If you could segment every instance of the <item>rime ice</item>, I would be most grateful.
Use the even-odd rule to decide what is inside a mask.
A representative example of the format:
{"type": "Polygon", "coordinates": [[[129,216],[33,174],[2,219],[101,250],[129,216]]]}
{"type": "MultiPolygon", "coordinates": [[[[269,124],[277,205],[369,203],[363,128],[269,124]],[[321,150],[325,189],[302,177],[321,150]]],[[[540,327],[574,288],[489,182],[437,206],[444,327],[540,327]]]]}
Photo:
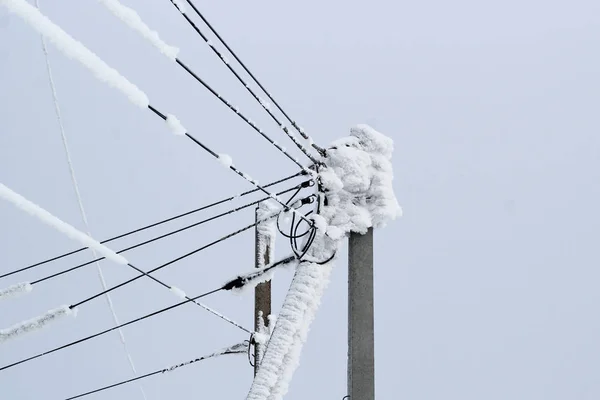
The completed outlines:
{"type": "Polygon", "coordinates": [[[49,311],[42,315],[16,324],[8,328],[0,330],[0,344],[10,339],[13,339],[25,334],[42,328],[51,322],[62,317],[69,315],[75,316],[75,311],[68,308],[70,307],[65,305],[49,311]]]}
{"type": "Polygon", "coordinates": [[[122,4],[117,0],[99,0],[106,8],[124,23],[137,32],[159,50],[163,54],[172,61],[176,60],[179,49],[167,44],[160,38],[158,33],[147,26],[142,20],[136,11],[122,4]]]}
{"type": "Polygon", "coordinates": [[[327,149],[327,156],[323,159],[325,166],[319,172],[321,183],[326,190],[328,203],[322,207],[320,215],[312,218],[318,231],[312,246],[298,267],[276,323],[261,364],[246,400],[281,400],[287,392],[293,374],[299,363],[300,353],[328,282],[334,262],[321,263],[332,258],[336,253],[342,240],[351,232],[364,232],[371,227],[381,227],[402,214],[391,185],[393,178],[391,160],[393,141],[365,124],[352,129],[350,136],[337,141],[327,149]]]}
{"type": "Polygon", "coordinates": [[[146,108],[149,103],[148,97],[136,86],[130,82],[117,71],[109,66],[95,54],[88,49],[81,43],[73,38],[34,7],[24,0],[1,0],[0,3],[4,5],[12,12],[18,15],[34,29],[51,42],[65,55],[78,61],[93,73],[96,78],[119,90],[134,104],[142,108],[146,108]]]}
{"type": "Polygon", "coordinates": [[[0,183],[0,197],[12,203],[12,204],[69,237],[79,242],[86,247],[92,248],[108,259],[119,264],[128,264],[128,261],[122,256],[116,253],[89,236],[81,232],[25,198],[4,185],[0,183]]]}

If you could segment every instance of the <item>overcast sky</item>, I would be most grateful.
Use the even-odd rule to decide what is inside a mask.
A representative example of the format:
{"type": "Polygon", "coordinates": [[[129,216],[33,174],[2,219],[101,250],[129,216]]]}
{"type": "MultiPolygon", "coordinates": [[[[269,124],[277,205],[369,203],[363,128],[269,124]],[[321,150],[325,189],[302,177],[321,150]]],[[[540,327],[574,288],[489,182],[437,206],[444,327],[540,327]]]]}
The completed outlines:
{"type": "MultiPolygon", "coordinates": [[[[377,398],[418,400],[599,399],[600,344],[598,242],[600,191],[600,52],[600,2],[595,0],[419,1],[306,1],[299,2],[245,1],[196,2],[200,8],[286,109],[322,146],[347,134],[353,125],[366,122],[394,139],[395,189],[406,216],[375,234],[377,398]]],[[[131,105],[121,94],[94,79],[89,72],[51,47],[50,56],[72,155],[93,235],[100,240],[249,189],[248,185],[189,142],[172,136],[160,119],[131,105]]],[[[293,173],[296,167],[173,64],[94,1],[39,0],[47,15],[141,88],[157,108],[177,114],[188,129],[217,151],[230,153],[238,165],[263,183],[293,173]]],[[[82,227],[53,109],[39,35],[0,6],[0,181],[76,226],[82,227]]],[[[59,399],[132,377],[117,334],[110,334],[0,373],[1,399],[59,399]]],[[[141,374],[196,357],[248,338],[244,332],[193,306],[189,305],[124,329],[127,342],[141,374]]],[[[346,393],[346,261],[344,248],[312,330],[287,399],[341,399],[346,393]]],[[[280,142],[293,147],[166,0],[125,0],[169,43],[181,48],[180,58],[280,142]]],[[[143,383],[150,400],[181,398],[244,399],[253,373],[244,356],[229,356],[149,379],[143,383]]],[[[253,235],[250,231],[157,273],[158,277],[195,295],[216,287],[227,278],[253,268],[253,235]]],[[[5,203],[0,203],[0,274],[76,248],[76,244],[5,203]]],[[[31,295],[0,304],[0,329],[63,304],[73,303],[101,289],[94,266],[36,286],[31,295]]],[[[1,345],[0,366],[110,327],[112,319],[104,299],[82,305],[77,319],[66,319],[42,331],[1,345]]],[[[147,270],[254,221],[250,210],[130,253],[133,264],[147,270]]],[[[176,302],[171,293],[142,278],[112,295],[119,317],[123,322],[176,302]]],[[[252,297],[225,293],[206,298],[206,303],[245,325],[252,326],[252,297]]],[[[0,282],[0,288],[22,280],[32,280],[91,258],[82,254],[0,282]]],[[[115,250],[228,209],[223,207],[113,245],[115,250]]],[[[89,399],[142,399],[136,384],[97,394],[89,399]]],[[[107,262],[103,264],[109,285],[133,276],[131,270],[107,262]]],[[[275,276],[275,302],[279,306],[290,282],[291,271],[275,276]]],[[[276,252],[283,257],[289,250],[281,239],[276,252]]]]}

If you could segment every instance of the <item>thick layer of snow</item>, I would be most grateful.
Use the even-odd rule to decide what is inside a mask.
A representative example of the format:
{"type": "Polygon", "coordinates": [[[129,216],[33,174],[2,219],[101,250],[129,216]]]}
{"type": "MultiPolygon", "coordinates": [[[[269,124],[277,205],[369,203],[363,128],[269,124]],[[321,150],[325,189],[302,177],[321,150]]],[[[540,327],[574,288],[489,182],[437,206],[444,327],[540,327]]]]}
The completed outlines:
{"type": "Polygon", "coordinates": [[[0,197],[10,202],[17,207],[35,217],[46,224],[52,227],[58,231],[79,242],[86,247],[92,248],[106,258],[118,264],[128,264],[127,259],[111,250],[94,239],[61,220],[45,210],[25,198],[4,185],[0,183],[0,197]]]}
{"type": "Polygon", "coordinates": [[[147,26],[136,11],[124,5],[117,0],[98,0],[113,14],[132,29],[136,31],[160,51],[160,52],[173,61],[176,60],[179,50],[178,48],[168,45],[160,38],[158,33],[147,26]]]}
{"type": "Polygon", "coordinates": [[[302,322],[299,328],[294,335],[291,347],[283,359],[282,366],[277,382],[273,387],[271,395],[268,399],[282,399],[287,392],[294,373],[299,364],[301,351],[303,346],[307,339],[309,330],[312,323],[316,316],[317,311],[320,305],[322,296],[329,282],[331,272],[333,268],[333,262],[324,265],[310,264],[304,267],[312,272],[306,274],[310,277],[305,282],[306,285],[311,287],[311,291],[301,292],[305,297],[298,297],[297,301],[302,301],[306,302],[306,310],[302,317],[302,322]]]}
{"type": "Polygon", "coordinates": [[[323,160],[326,166],[320,169],[320,178],[327,197],[327,205],[321,204],[320,216],[313,218],[317,236],[307,254],[297,268],[262,361],[247,398],[249,400],[281,400],[287,392],[293,374],[299,363],[300,353],[328,282],[333,263],[319,264],[335,255],[343,239],[351,232],[366,232],[369,227],[381,227],[402,214],[393,191],[391,157],[393,149],[393,141],[364,124],[351,130],[351,136],[337,141],[327,150],[327,155],[323,160]]]}
{"type": "Polygon", "coordinates": [[[166,122],[169,128],[172,132],[173,134],[181,136],[181,135],[185,135],[187,132],[186,128],[183,126],[177,117],[171,114],[167,114],[166,122]]]}
{"type": "Polygon", "coordinates": [[[332,264],[322,265],[311,263],[303,263],[298,266],[291,286],[278,317],[269,343],[258,372],[247,399],[281,399],[287,390],[290,379],[298,363],[298,356],[310,325],[316,313],[322,293],[328,282],[332,264]]]}
{"type": "Polygon", "coordinates": [[[230,168],[232,165],[233,167],[233,162],[232,157],[227,154],[219,154],[218,156],[218,160],[221,164],[227,168],[230,168]]]}
{"type": "Polygon", "coordinates": [[[3,289],[0,289],[0,301],[3,300],[14,297],[31,292],[33,288],[29,282],[24,282],[15,284],[3,289]]]}
{"type": "Polygon", "coordinates": [[[121,91],[134,104],[142,108],[146,108],[149,104],[149,99],[139,88],[130,82],[117,71],[109,66],[95,54],[88,49],[81,43],[73,38],[39,11],[38,9],[31,5],[25,0],[0,0],[0,3],[7,7],[10,11],[19,16],[24,20],[33,28],[55,45],[63,54],[78,61],[92,72],[96,78],[121,91]]]}
{"type": "Polygon", "coordinates": [[[76,316],[76,311],[71,309],[65,305],[49,311],[42,315],[16,324],[8,328],[0,330],[0,343],[12,339],[16,338],[22,335],[35,330],[41,329],[49,323],[64,316],[71,315],[76,316]]]}

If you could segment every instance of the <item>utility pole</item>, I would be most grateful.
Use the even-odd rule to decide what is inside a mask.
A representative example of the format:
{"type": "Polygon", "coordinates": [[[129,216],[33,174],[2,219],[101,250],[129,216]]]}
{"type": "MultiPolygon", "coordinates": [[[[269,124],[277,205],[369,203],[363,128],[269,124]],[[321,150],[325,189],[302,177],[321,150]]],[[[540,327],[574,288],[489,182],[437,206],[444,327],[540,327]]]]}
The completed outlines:
{"type": "MultiPolygon", "coordinates": [[[[268,317],[271,313],[271,280],[263,283],[258,284],[255,289],[255,303],[254,316],[255,326],[254,328],[255,332],[260,332],[269,326],[269,321],[268,317]]],[[[258,225],[255,228],[255,268],[262,268],[272,262],[270,257],[272,244],[270,238],[262,233],[258,225]]],[[[255,343],[254,348],[254,375],[256,376],[265,348],[266,344],[259,343],[255,343]]],[[[258,206],[255,214],[258,223],[258,206]]]]}
{"type": "Polygon", "coordinates": [[[348,287],[348,400],[375,400],[374,351],[374,311],[373,268],[373,228],[363,235],[353,232],[349,236],[348,287]]]}

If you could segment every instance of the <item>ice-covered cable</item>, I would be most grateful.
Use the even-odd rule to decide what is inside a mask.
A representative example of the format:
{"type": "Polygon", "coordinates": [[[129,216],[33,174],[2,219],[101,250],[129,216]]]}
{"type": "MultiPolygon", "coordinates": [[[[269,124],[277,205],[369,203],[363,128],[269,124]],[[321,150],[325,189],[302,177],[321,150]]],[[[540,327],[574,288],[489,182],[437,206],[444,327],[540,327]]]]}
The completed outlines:
{"type": "Polygon", "coordinates": [[[81,232],[40,207],[4,185],[0,183],[0,197],[16,206],[23,211],[35,217],[41,221],[74,240],[78,241],[85,246],[94,249],[108,259],[119,264],[126,264],[129,262],[124,257],[116,253],[89,236],[81,232]]]}
{"type": "MultiPolygon", "coordinates": [[[[202,38],[211,48],[214,52],[249,92],[269,114],[298,148],[314,162],[317,162],[304,147],[272,113],[269,106],[266,102],[253,92],[251,88],[231,66],[228,60],[214,46],[191,19],[186,14],[187,10],[182,0],[170,0],[181,13],[190,25],[202,38]]],[[[305,133],[303,128],[297,125],[295,121],[291,119],[278,103],[241,60],[237,55],[222,38],[191,0],[187,0],[187,2],[223,45],[252,79],[275,105],[284,116],[308,143],[323,156],[325,151],[314,143],[313,139],[305,133]]]]}
{"type": "Polygon", "coordinates": [[[241,275],[239,275],[235,278],[230,280],[224,285],[224,289],[238,292],[242,292],[256,287],[259,284],[271,280],[273,274],[277,268],[286,266],[297,261],[295,255],[292,255],[251,272],[241,275]]]}
{"type": "MultiPolygon", "coordinates": [[[[199,221],[182,227],[178,229],[166,233],[149,239],[119,250],[116,254],[121,254],[163,239],[180,233],[209,222],[215,221],[225,216],[235,213],[269,199],[270,198],[266,197],[246,204],[199,221]]],[[[103,260],[103,258],[97,258],[60,271],[55,272],[31,282],[32,285],[47,281],[87,266],[99,261],[103,260]]],[[[283,194],[298,188],[307,187],[307,183],[312,181],[308,181],[289,189],[278,192],[278,194],[283,194]]],[[[132,266],[132,268],[137,269],[136,267],[132,266]]]]}
{"type": "MultiPolygon", "coordinates": [[[[291,155],[286,149],[271,138],[254,122],[250,119],[236,106],[230,102],[209,85],[204,80],[182,61],[178,57],[176,60],[177,64],[181,67],[191,76],[221,102],[247,124],[256,132],[266,140],[300,168],[308,172],[307,168],[302,165],[297,158],[291,155]]],[[[180,135],[185,133],[185,128],[180,128],[173,132],[180,135]]],[[[311,161],[318,164],[318,160],[310,157],[311,161]]],[[[168,114],[167,117],[166,122],[169,123],[170,116],[168,114]]]]}
{"type": "Polygon", "coordinates": [[[329,279],[333,266],[333,261],[322,265],[309,263],[302,268],[311,269],[314,274],[308,274],[309,278],[303,282],[306,286],[300,285],[290,292],[298,290],[298,299],[306,303],[306,309],[303,314],[302,319],[302,323],[295,332],[292,341],[292,345],[283,358],[277,379],[268,400],[283,399],[289,388],[294,371],[298,367],[302,348],[307,338],[309,329],[316,315],[318,309],[325,289],[329,283],[329,279]],[[309,281],[312,277],[313,281],[309,281]]]}
{"type": "Polygon", "coordinates": [[[30,282],[20,282],[22,283],[15,284],[0,290],[0,301],[19,296],[31,292],[33,288],[30,282]]]}
{"type": "Polygon", "coordinates": [[[286,391],[293,371],[297,363],[297,357],[293,357],[299,343],[299,336],[302,332],[307,331],[316,311],[324,286],[327,284],[331,265],[319,265],[311,263],[302,263],[297,267],[295,275],[279,315],[259,370],[247,398],[248,400],[281,399],[280,394],[286,391]]]}
{"type": "MultiPolygon", "coordinates": [[[[219,94],[177,57],[178,49],[165,43],[160,38],[157,32],[149,28],[142,20],[138,13],[134,10],[122,4],[117,0],[98,0],[112,13],[123,22],[147,40],[163,54],[172,61],[174,61],[208,90],[229,108],[233,111],[256,131],[301,168],[305,168],[296,159],[269,137],[253,122],[246,117],[234,106],[219,94]]],[[[167,124],[173,133],[177,135],[185,135],[186,129],[174,115],[168,114],[166,120],[167,124]]],[[[317,160],[312,159],[314,163],[317,160]]]]}
{"type": "Polygon", "coordinates": [[[97,0],[101,3],[113,14],[132,29],[136,31],[147,40],[163,54],[174,62],[180,49],[169,45],[162,40],[157,32],[153,30],[147,25],[144,22],[135,10],[124,5],[117,0],[97,0]]]}
{"type": "Polygon", "coordinates": [[[121,328],[134,324],[155,316],[172,310],[190,302],[205,297],[223,290],[223,288],[221,287],[194,297],[190,300],[185,300],[170,306],[161,309],[129,321],[121,324],[121,325],[104,330],[80,339],[71,342],[66,344],[37,354],[13,363],[0,367],[0,371],[2,371],[28,362],[48,355],[70,347],[107,334],[121,328]]]}
{"type": "Polygon", "coordinates": [[[248,350],[248,344],[244,343],[241,343],[218,351],[184,362],[170,366],[170,367],[159,370],[134,378],[126,380],[84,393],[65,399],[68,400],[72,400],[83,397],[119,386],[160,374],[171,372],[177,369],[185,367],[196,363],[205,360],[225,355],[236,354],[245,354],[248,350]]]}
{"type": "MultiPolygon", "coordinates": [[[[111,242],[149,229],[196,213],[234,200],[239,198],[260,191],[256,188],[209,204],[177,215],[121,234],[112,237],[99,243],[103,244],[111,242]]],[[[4,278],[27,270],[41,266],[46,264],[81,252],[87,249],[87,247],[83,247],[33,264],[1,275],[0,278],[4,278]]],[[[270,183],[263,187],[270,187],[297,177],[304,174],[301,172],[297,173],[270,183]]]]}
{"type": "MultiPolygon", "coordinates": [[[[67,163],[74,191],[76,196],[81,218],[87,232],[88,236],[91,236],[89,225],[77,179],[64,126],[59,102],[46,43],[45,36],[41,35],[41,45],[45,60],[46,68],[54,106],[54,109],[59,129],[67,163]]],[[[134,375],[137,376],[137,371],[131,354],[128,348],[123,331],[119,328],[118,334],[130,367],[134,375]]],[[[112,316],[115,325],[119,325],[119,320],[110,294],[106,294],[106,300],[112,316]]],[[[103,289],[107,289],[106,281],[100,263],[96,262],[96,266],[99,280],[103,289]]],[[[141,384],[139,388],[144,400],[148,399],[141,384]]],[[[92,248],[92,255],[97,259],[97,252],[92,248]]],[[[39,0],[35,0],[35,5],[39,10],[39,0]]]]}
{"type": "Polygon", "coordinates": [[[218,239],[185,254],[160,265],[146,272],[129,279],[109,288],[105,291],[100,292],[93,295],[70,306],[72,307],[77,307],[105,294],[112,291],[129,284],[145,276],[167,267],[189,257],[215,245],[231,238],[254,227],[259,223],[264,221],[258,221],[246,226],[224,236],[218,239]]]}
{"type": "MultiPolygon", "coordinates": [[[[231,65],[228,60],[214,45],[186,13],[186,9],[184,1],[169,0],[182,15],[190,25],[211,49],[213,52],[245,88],[260,105],[270,116],[273,120],[305,155],[314,163],[318,163],[318,161],[295,137],[288,129],[272,112],[269,104],[257,95],[252,89],[236,71],[231,65]]],[[[190,3],[195,10],[197,12],[194,5],[190,3]]],[[[315,149],[319,150],[321,149],[315,146],[315,149]]],[[[282,149],[279,145],[278,148],[282,149]]]]}
{"type": "Polygon", "coordinates": [[[0,344],[8,340],[16,338],[30,332],[41,329],[55,320],[68,315],[75,315],[77,311],[65,305],[48,311],[40,316],[18,323],[8,328],[0,329],[0,344]]]}
{"type": "Polygon", "coordinates": [[[117,71],[109,66],[95,54],[78,41],[68,34],[44,15],[35,7],[31,5],[25,0],[0,0],[0,4],[5,5],[10,11],[19,16],[33,28],[55,45],[60,51],[70,58],[75,59],[91,71],[97,78],[122,92],[131,102],[139,107],[144,108],[148,106],[149,100],[147,96],[136,86],[125,78],[117,71]]]}

